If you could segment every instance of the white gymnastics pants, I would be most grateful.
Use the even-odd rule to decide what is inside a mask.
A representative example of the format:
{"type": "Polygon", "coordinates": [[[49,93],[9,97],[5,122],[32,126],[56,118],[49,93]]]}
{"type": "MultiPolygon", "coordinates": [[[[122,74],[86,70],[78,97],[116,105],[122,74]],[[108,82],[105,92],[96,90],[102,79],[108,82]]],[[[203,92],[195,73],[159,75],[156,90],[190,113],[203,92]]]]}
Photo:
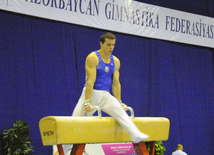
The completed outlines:
{"type": "MultiPolygon", "coordinates": [[[[127,130],[132,139],[133,139],[139,136],[141,133],[132,121],[128,115],[120,104],[118,100],[107,91],[99,90],[93,90],[91,100],[92,105],[94,106],[98,106],[101,110],[109,115],[115,119],[121,126],[127,130]]],[[[89,112],[85,112],[84,108],[85,96],[85,88],[84,88],[77,104],[73,112],[72,116],[92,116],[95,111],[89,112]]],[[[66,155],[71,153],[67,150],[70,150],[72,146],[68,145],[63,145],[64,150],[66,155]]],[[[57,155],[56,154],[57,149],[56,146],[53,146],[53,155],[57,155]]]]}
{"type": "MultiPolygon", "coordinates": [[[[118,100],[107,91],[99,90],[93,90],[91,100],[92,105],[97,106],[104,112],[113,117],[121,126],[127,130],[131,137],[133,139],[138,136],[138,135],[140,132],[123,108],[120,104],[118,100]]],[[[72,116],[91,116],[96,111],[89,112],[85,112],[84,108],[85,94],[85,88],[84,88],[81,95],[79,100],[73,112],[72,116]]]]}

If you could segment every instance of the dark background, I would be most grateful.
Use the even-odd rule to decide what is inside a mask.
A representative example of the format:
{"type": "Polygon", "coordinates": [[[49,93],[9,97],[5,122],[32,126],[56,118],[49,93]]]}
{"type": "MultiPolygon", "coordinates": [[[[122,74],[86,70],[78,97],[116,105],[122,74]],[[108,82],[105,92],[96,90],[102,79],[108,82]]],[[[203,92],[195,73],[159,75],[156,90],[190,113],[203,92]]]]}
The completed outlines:
{"type": "MultiPolygon", "coordinates": [[[[24,119],[30,126],[31,131],[30,135],[35,155],[45,155],[52,154],[52,146],[42,146],[38,123],[41,118],[50,115],[67,116],[71,115],[83,88],[85,75],[84,66],[86,56],[92,51],[100,48],[99,43],[99,37],[105,31],[76,25],[37,18],[8,12],[0,10],[0,15],[0,124],[0,131],[11,128],[13,123],[19,119],[24,119]]],[[[140,37],[113,32],[117,37],[116,46],[113,54],[121,60],[120,79],[122,86],[122,100],[134,109],[136,117],[152,116],[153,117],[167,117],[170,121],[170,129],[169,140],[164,142],[166,149],[166,155],[170,155],[175,150],[178,143],[183,144],[186,152],[190,155],[212,155],[214,151],[214,108],[213,104],[214,100],[214,61],[214,49],[196,46],[140,37]]],[[[213,0],[192,0],[188,1],[172,0],[138,0],[142,2],[183,11],[208,16],[214,18],[214,4],[213,0]]]]}

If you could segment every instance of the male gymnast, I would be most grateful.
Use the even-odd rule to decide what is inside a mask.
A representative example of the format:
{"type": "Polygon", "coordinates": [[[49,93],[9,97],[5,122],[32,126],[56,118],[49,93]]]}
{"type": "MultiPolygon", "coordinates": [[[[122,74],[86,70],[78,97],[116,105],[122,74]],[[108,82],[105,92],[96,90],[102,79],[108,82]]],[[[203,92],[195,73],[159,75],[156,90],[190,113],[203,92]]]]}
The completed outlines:
{"type": "Polygon", "coordinates": [[[116,39],[115,35],[109,32],[105,32],[107,33],[102,34],[100,38],[100,49],[92,52],[87,56],[85,64],[86,78],[86,82],[81,95],[77,104],[73,112],[72,116],[86,116],[84,115],[91,116],[95,112],[92,108],[92,106],[97,106],[104,112],[108,114],[114,118],[121,126],[127,130],[132,139],[132,143],[138,143],[143,140],[149,138],[149,136],[139,131],[138,129],[129,117],[127,113],[125,112],[124,108],[126,105],[122,103],[121,98],[121,85],[119,79],[120,60],[116,56],[112,55],[113,50],[115,46],[116,39]],[[109,90],[112,85],[112,91],[113,95],[110,94],[109,90]]]}

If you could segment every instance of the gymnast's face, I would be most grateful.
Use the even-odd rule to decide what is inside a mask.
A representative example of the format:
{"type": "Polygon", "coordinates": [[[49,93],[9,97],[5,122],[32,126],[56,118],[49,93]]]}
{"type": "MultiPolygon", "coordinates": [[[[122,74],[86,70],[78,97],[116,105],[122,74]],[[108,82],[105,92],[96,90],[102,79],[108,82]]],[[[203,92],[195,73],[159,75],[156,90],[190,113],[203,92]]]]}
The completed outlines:
{"type": "Polygon", "coordinates": [[[105,54],[111,54],[112,53],[115,46],[116,39],[111,39],[105,38],[105,42],[104,43],[100,42],[101,49],[102,49],[105,54]]]}

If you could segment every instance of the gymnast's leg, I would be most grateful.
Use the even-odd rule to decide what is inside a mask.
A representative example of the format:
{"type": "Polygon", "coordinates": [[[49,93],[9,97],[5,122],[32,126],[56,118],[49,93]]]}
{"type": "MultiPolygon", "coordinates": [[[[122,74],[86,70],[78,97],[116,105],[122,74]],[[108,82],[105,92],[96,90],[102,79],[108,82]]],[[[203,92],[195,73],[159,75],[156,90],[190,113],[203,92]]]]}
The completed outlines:
{"type": "MultiPolygon", "coordinates": [[[[72,116],[85,116],[85,112],[86,113],[84,109],[85,93],[85,89],[83,89],[82,93],[74,110],[72,116]]],[[[71,150],[73,146],[74,145],[63,145],[62,144],[65,155],[70,155],[71,150]]],[[[55,155],[56,149],[57,151],[57,147],[55,144],[53,147],[53,155],[55,155]]]]}
{"type": "Polygon", "coordinates": [[[139,143],[139,142],[148,138],[149,138],[149,136],[140,132],[128,115],[122,107],[116,98],[114,97],[109,93],[107,93],[103,98],[101,103],[100,106],[101,110],[113,117],[121,126],[127,130],[131,137],[133,141],[133,143],[139,143]]]}

